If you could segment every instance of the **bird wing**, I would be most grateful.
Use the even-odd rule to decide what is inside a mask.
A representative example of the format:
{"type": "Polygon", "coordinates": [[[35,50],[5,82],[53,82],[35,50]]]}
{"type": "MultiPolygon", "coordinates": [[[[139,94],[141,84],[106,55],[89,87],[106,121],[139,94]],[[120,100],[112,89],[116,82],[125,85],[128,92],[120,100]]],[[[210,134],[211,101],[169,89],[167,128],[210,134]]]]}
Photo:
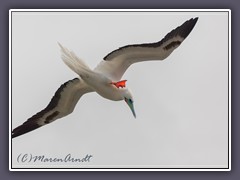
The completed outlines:
{"type": "Polygon", "coordinates": [[[12,134],[12,138],[16,137],[29,132],[45,125],[50,123],[71,113],[72,113],[78,101],[83,94],[87,93],[92,91],[92,89],[87,86],[83,81],[77,78],[70,80],[61,85],[55,93],[50,102],[45,109],[44,109],[31,117],[21,125],[14,129],[13,128],[12,134]]]}
{"type": "Polygon", "coordinates": [[[181,26],[180,26],[168,33],[161,41],[153,43],[149,43],[129,45],[120,48],[113,51],[106,56],[105,56],[103,61],[101,61],[95,69],[95,71],[103,73],[110,78],[115,81],[119,81],[124,73],[131,64],[138,62],[152,60],[163,60],[169,56],[184,40],[190,33],[194,27],[198,19],[199,18],[193,18],[183,23],[181,26]]]}

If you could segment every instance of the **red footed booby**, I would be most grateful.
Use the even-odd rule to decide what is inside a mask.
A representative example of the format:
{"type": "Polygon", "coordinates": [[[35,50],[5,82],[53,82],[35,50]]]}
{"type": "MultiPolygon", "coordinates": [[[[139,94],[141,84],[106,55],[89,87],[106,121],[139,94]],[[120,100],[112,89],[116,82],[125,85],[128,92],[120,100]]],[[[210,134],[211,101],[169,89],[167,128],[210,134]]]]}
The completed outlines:
{"type": "Polygon", "coordinates": [[[94,70],[91,70],[83,60],[82,60],[71,51],[59,44],[61,51],[61,57],[65,64],[78,75],[78,77],[68,81],[61,85],[54,95],[47,107],[31,117],[21,125],[12,130],[12,138],[22,135],[68,115],[72,113],[77,103],[81,97],[83,95],[90,92],[96,92],[101,96],[110,100],[117,101],[124,100],[132,111],[134,118],[136,115],[133,104],[133,98],[132,94],[126,86],[126,80],[120,80],[128,67],[135,63],[143,61],[164,60],[179,46],[190,33],[194,27],[198,19],[199,18],[192,18],[167,34],[162,40],[154,43],[147,43],[130,45],[124,46],[113,51],[103,58],[103,59],[94,70]]]}

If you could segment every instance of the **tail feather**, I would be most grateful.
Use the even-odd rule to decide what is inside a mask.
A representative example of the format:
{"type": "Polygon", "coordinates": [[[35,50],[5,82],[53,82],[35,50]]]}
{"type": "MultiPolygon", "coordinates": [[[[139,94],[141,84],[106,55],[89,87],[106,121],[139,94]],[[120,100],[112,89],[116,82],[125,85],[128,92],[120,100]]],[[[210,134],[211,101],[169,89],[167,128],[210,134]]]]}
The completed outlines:
{"type": "Polygon", "coordinates": [[[77,56],[75,53],[62,46],[59,42],[58,45],[60,46],[61,50],[61,57],[65,64],[72,70],[76,73],[81,76],[82,75],[86,73],[91,72],[90,68],[89,68],[85,62],[78,57],[77,56]]]}

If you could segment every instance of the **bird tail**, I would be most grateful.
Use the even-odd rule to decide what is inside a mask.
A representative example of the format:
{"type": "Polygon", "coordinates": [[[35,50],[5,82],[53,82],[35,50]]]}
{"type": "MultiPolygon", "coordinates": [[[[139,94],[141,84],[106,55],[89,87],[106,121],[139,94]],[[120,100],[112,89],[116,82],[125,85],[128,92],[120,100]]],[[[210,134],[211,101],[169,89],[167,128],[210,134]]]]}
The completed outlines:
{"type": "Polygon", "coordinates": [[[59,42],[58,45],[60,46],[61,50],[61,57],[65,64],[72,70],[80,76],[84,76],[87,73],[92,72],[90,68],[89,68],[85,62],[78,57],[77,56],[75,53],[62,46],[59,42]]]}

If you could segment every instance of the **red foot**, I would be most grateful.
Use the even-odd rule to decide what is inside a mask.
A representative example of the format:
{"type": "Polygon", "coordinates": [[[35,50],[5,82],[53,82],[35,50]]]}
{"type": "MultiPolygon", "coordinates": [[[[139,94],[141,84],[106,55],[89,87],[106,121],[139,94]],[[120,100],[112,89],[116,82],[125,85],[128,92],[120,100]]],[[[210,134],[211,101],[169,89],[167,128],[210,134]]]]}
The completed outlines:
{"type": "Polygon", "coordinates": [[[123,81],[116,82],[112,82],[109,84],[112,84],[116,86],[118,88],[122,87],[120,88],[126,87],[126,81],[128,80],[121,80],[123,81]]]}

